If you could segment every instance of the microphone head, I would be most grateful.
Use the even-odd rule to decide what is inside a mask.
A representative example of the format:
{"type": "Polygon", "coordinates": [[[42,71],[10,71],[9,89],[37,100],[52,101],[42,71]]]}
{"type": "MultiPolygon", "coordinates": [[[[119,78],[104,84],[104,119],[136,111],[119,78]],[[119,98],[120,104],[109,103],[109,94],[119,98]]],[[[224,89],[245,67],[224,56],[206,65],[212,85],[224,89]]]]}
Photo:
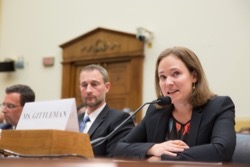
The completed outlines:
{"type": "Polygon", "coordinates": [[[163,95],[161,98],[160,96],[157,100],[157,104],[161,106],[166,105],[172,104],[171,103],[171,98],[169,96],[165,96],[165,98],[163,95]]]}

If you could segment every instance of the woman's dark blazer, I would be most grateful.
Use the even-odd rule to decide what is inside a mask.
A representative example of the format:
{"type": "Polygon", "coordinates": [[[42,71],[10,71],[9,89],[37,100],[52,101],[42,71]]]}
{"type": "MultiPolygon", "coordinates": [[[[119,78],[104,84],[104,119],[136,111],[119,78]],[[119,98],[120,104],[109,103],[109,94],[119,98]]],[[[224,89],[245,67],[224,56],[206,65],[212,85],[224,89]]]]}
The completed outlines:
{"type": "MultiPolygon", "coordinates": [[[[178,160],[195,161],[218,162],[226,162],[231,160],[236,144],[236,136],[234,128],[235,120],[235,107],[230,97],[226,96],[216,96],[203,106],[193,109],[190,128],[189,138],[187,143],[190,148],[185,150],[177,155],[176,157],[165,155],[160,156],[162,160],[178,160]]],[[[144,118],[124,139],[119,142],[114,152],[114,156],[121,157],[126,157],[143,159],[147,158],[146,151],[153,145],[157,143],[161,143],[165,141],[168,124],[174,107],[171,105],[163,109],[158,109],[152,104],[148,109],[144,118]]]]}

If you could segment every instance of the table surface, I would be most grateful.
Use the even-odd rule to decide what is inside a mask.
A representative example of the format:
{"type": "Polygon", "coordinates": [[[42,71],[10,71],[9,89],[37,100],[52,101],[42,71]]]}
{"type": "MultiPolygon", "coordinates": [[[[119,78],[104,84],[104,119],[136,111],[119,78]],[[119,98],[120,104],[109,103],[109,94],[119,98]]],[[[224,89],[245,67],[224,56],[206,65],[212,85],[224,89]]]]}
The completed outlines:
{"type": "Polygon", "coordinates": [[[209,163],[197,162],[175,161],[169,161],[153,162],[143,161],[129,160],[107,159],[92,159],[70,158],[17,158],[13,157],[9,158],[7,157],[4,157],[0,158],[0,166],[9,167],[16,167],[14,166],[23,167],[69,167],[67,166],[74,167],[85,167],[83,166],[92,167],[198,167],[202,166],[203,167],[207,167],[224,166],[229,167],[250,166],[250,164],[248,165],[233,164],[227,163],[228,164],[216,163],[209,163]]]}

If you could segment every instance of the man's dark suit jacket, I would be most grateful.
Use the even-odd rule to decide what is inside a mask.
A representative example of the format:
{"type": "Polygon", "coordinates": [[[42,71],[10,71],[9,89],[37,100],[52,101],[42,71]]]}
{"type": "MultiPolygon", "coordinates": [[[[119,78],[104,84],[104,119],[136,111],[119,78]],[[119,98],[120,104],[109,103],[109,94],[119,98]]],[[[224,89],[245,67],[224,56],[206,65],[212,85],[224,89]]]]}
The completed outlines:
{"type": "MultiPolygon", "coordinates": [[[[183,151],[185,152],[178,153],[176,157],[165,155],[160,156],[162,160],[177,160],[196,161],[219,162],[225,162],[230,161],[234,152],[236,141],[236,136],[234,128],[235,120],[234,122],[235,114],[235,107],[232,101],[229,97],[221,96],[216,96],[216,97],[203,106],[193,109],[190,128],[189,138],[187,143],[190,148],[183,151]]],[[[173,107],[172,105],[167,108],[157,110],[155,106],[151,105],[148,109],[145,118],[122,140],[118,143],[113,156],[123,157],[138,158],[143,159],[147,158],[146,151],[153,145],[157,143],[161,143],[165,141],[169,119],[172,115],[173,107]]]]}
{"type": "Polygon", "coordinates": [[[0,129],[7,130],[12,130],[12,125],[4,123],[1,123],[0,125],[0,129]]]}
{"type": "MultiPolygon", "coordinates": [[[[110,109],[107,104],[98,116],[90,128],[88,132],[91,141],[98,138],[107,136],[109,134],[121,123],[129,116],[129,114],[122,111],[121,111],[110,109]]],[[[113,155],[113,151],[118,141],[129,133],[134,126],[133,120],[129,119],[127,123],[123,126],[112,136],[102,144],[98,146],[93,148],[93,150],[95,157],[101,157],[105,156],[112,157],[113,155]]],[[[80,123],[84,117],[85,113],[81,113],[78,118],[80,123]]]]}

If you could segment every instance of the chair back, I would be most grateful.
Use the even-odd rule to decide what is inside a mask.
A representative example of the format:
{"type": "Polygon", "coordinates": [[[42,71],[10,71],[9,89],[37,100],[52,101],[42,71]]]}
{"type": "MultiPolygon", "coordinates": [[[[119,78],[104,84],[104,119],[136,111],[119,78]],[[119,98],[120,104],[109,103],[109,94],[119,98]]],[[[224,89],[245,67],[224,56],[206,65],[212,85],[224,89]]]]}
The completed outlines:
{"type": "Polygon", "coordinates": [[[250,164],[250,134],[240,133],[236,133],[236,145],[232,160],[233,163],[237,163],[250,164]]]}

